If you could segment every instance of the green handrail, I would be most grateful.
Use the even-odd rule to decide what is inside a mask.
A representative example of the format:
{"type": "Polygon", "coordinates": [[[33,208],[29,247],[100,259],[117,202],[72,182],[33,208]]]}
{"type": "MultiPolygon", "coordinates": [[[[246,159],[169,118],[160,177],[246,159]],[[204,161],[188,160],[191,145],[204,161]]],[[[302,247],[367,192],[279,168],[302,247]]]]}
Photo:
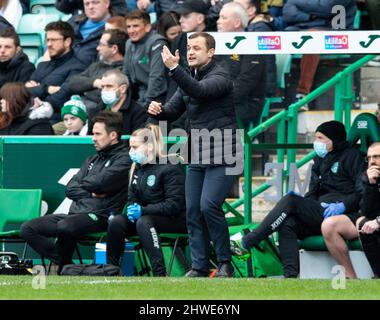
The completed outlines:
{"type": "MultiPolygon", "coordinates": [[[[252,198],[272,187],[267,181],[252,191],[252,153],[255,147],[252,144],[252,139],[264,132],[272,126],[277,124],[277,145],[288,145],[287,151],[287,165],[283,175],[286,180],[286,189],[290,168],[290,164],[295,162],[298,169],[310,161],[315,157],[315,151],[311,152],[297,162],[295,161],[296,157],[296,150],[293,146],[297,144],[298,112],[302,106],[312,101],[327,91],[335,85],[334,115],[334,119],[344,123],[347,131],[349,130],[351,119],[351,108],[354,98],[352,91],[353,72],[359,69],[366,63],[376,57],[376,55],[368,55],[361,58],[340,72],[317,88],[302,99],[290,105],[287,110],[283,110],[265,121],[251,130],[245,135],[244,142],[245,160],[244,167],[244,197],[236,200],[227,206],[235,209],[244,204],[244,223],[251,223],[252,209],[252,198]]],[[[284,147],[277,150],[278,161],[283,164],[284,158],[284,147]]],[[[234,210],[235,215],[237,210],[234,210]]]]}

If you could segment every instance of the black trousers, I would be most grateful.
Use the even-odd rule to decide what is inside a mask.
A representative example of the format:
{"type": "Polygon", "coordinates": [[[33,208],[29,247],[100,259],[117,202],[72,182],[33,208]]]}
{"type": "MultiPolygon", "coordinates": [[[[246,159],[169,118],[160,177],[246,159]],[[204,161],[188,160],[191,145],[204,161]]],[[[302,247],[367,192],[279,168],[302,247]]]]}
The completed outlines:
{"type": "Polygon", "coordinates": [[[71,215],[63,214],[51,214],[26,222],[21,227],[21,237],[39,254],[44,257],[61,266],[72,263],[72,256],[75,249],[76,240],[88,233],[107,231],[107,218],[102,216],[97,215],[95,220],[87,214],[75,214],[71,215]]]}
{"type": "Polygon", "coordinates": [[[107,263],[119,266],[121,262],[121,257],[124,251],[125,242],[124,239],[134,235],[139,235],[141,243],[149,258],[152,266],[153,275],[158,276],[166,276],[166,270],[162,251],[159,233],[187,233],[186,226],[186,221],[184,216],[178,217],[170,217],[149,215],[140,217],[136,223],[131,223],[125,215],[116,215],[110,223],[109,222],[107,241],[107,263]]]}
{"type": "Polygon", "coordinates": [[[298,239],[302,239],[311,236],[321,234],[321,225],[323,221],[323,215],[324,209],[318,201],[294,195],[287,195],[282,198],[263,220],[259,227],[244,237],[244,242],[250,247],[258,245],[260,241],[264,240],[274,232],[279,231],[279,248],[284,270],[284,277],[297,277],[299,272],[299,252],[298,239]]]}
{"type": "Polygon", "coordinates": [[[219,263],[231,261],[228,226],[224,213],[222,209],[222,205],[229,192],[236,177],[226,175],[225,172],[226,167],[222,166],[208,167],[190,166],[186,179],[186,196],[187,218],[187,225],[189,233],[189,240],[192,262],[192,268],[198,270],[208,273],[209,269],[210,239],[211,240],[219,263]]]}
{"type": "MultiPolygon", "coordinates": [[[[372,269],[374,273],[375,277],[380,278],[380,231],[377,231],[371,234],[364,234],[359,232],[359,237],[361,241],[364,252],[372,269]]],[[[366,218],[361,221],[359,228],[360,229],[365,222],[373,220],[366,218]]]]}

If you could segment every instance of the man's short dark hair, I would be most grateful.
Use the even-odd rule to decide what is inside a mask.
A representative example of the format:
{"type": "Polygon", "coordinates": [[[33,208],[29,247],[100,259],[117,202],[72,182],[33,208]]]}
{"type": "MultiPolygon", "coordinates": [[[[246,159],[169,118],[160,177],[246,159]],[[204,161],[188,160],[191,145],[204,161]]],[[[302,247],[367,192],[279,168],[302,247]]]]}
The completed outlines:
{"type": "Polygon", "coordinates": [[[187,38],[190,39],[194,39],[200,37],[204,38],[206,43],[206,47],[208,51],[210,49],[215,49],[216,44],[215,41],[214,37],[209,34],[205,32],[197,32],[192,34],[187,38]]]}
{"type": "Polygon", "coordinates": [[[55,31],[59,33],[63,36],[64,40],[68,38],[71,38],[71,42],[73,45],[74,37],[74,31],[72,27],[68,22],[62,21],[57,21],[49,23],[45,26],[45,30],[46,32],[51,31],[55,31]]]}
{"type": "Polygon", "coordinates": [[[124,32],[120,30],[116,29],[111,29],[113,30],[106,30],[102,33],[105,34],[109,34],[110,36],[109,40],[108,41],[108,45],[111,46],[116,45],[120,54],[124,56],[125,54],[125,44],[128,38],[128,35],[124,32]]]}
{"type": "Polygon", "coordinates": [[[104,111],[101,111],[98,115],[93,118],[93,124],[97,123],[97,122],[106,124],[105,125],[105,130],[109,135],[112,131],[116,132],[118,136],[118,140],[120,140],[122,134],[123,128],[123,118],[121,113],[119,112],[115,112],[108,110],[104,111]]]}
{"type": "Polygon", "coordinates": [[[150,16],[147,12],[140,10],[137,9],[130,12],[126,15],[126,21],[129,20],[142,20],[146,23],[144,24],[151,24],[151,21],[150,16]]]}
{"type": "Polygon", "coordinates": [[[0,38],[9,38],[13,39],[14,43],[16,47],[20,46],[20,40],[18,35],[14,29],[12,28],[5,28],[7,29],[0,30],[0,38]]]}

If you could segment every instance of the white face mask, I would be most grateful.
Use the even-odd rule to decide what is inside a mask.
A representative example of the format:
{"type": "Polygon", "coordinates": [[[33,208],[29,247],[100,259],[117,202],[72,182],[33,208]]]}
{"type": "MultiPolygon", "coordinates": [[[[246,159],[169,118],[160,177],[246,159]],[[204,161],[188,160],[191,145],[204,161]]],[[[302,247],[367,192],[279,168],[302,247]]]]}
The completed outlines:
{"type": "Polygon", "coordinates": [[[328,153],[327,146],[326,144],[319,141],[315,141],[314,140],[313,147],[315,151],[319,157],[324,158],[327,154],[328,153]]]}
{"type": "Polygon", "coordinates": [[[112,105],[116,103],[119,99],[116,92],[118,90],[113,91],[113,90],[111,91],[102,91],[101,94],[102,101],[107,105],[112,105]]]}

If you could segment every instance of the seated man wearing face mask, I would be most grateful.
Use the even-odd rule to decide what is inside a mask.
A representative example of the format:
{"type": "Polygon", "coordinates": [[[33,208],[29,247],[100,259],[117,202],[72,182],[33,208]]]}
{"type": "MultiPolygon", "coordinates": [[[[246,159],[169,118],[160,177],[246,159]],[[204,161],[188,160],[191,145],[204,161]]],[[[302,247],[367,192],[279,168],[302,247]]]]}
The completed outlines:
{"type": "Polygon", "coordinates": [[[238,234],[231,237],[231,249],[235,255],[247,255],[250,248],[255,247],[260,250],[259,243],[274,232],[279,231],[279,246],[285,278],[297,277],[299,272],[299,249],[297,240],[323,233],[327,247],[339,264],[345,267],[347,277],[352,278],[357,277],[349,258],[347,246],[344,240],[356,238],[355,222],[360,215],[358,213],[362,190],[362,186],[360,177],[365,169],[364,155],[357,149],[350,146],[346,139],[346,132],[343,124],[337,121],[330,121],[321,124],[316,130],[314,146],[317,156],[314,160],[309,190],[304,197],[292,191],[285,195],[267,215],[258,228],[244,236],[238,234]]]}
{"type": "MultiPolygon", "coordinates": [[[[123,128],[122,135],[129,135],[137,129],[144,127],[147,119],[147,115],[145,109],[139,104],[136,101],[132,100],[128,77],[118,69],[112,69],[104,73],[101,79],[101,96],[102,102],[98,107],[99,111],[106,110],[110,110],[114,112],[120,112],[123,117],[123,128]]],[[[90,124],[89,132],[91,135],[92,129],[92,125],[90,124]]]]}

